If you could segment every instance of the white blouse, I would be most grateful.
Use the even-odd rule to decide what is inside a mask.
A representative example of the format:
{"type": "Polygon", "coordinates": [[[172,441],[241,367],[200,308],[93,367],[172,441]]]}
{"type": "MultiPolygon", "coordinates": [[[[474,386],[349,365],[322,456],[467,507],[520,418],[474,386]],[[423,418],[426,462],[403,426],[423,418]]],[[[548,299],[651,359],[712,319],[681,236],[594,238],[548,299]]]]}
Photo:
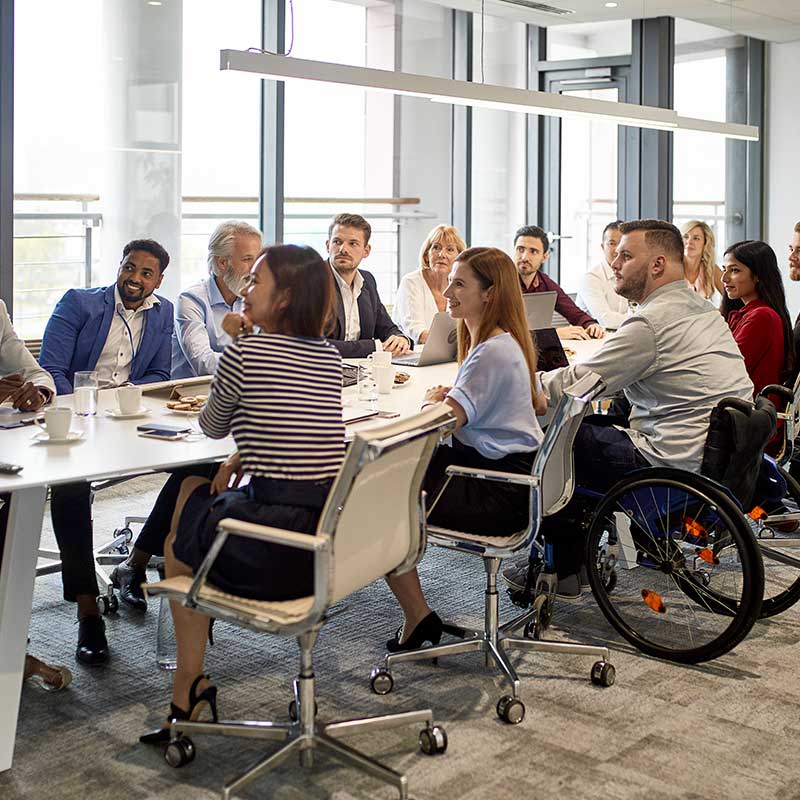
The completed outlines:
{"type": "Polygon", "coordinates": [[[405,275],[400,282],[395,300],[393,319],[398,326],[417,343],[420,336],[424,331],[429,330],[434,316],[439,310],[431,290],[424,279],[422,271],[418,269],[405,275]]]}

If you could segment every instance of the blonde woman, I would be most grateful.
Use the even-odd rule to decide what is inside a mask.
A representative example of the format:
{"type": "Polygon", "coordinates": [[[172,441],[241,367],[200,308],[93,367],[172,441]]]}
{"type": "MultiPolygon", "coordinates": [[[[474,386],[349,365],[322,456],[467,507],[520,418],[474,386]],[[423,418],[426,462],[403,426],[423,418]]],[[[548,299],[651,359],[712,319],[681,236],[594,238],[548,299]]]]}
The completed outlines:
{"type": "Polygon", "coordinates": [[[446,303],[443,293],[447,285],[451,268],[459,253],[466,249],[466,245],[458,230],[454,227],[441,224],[431,230],[422,245],[419,258],[420,264],[419,269],[404,276],[400,283],[395,303],[394,320],[416,342],[424,344],[427,338],[432,320],[436,313],[445,311],[446,303]]]}
{"type": "Polygon", "coordinates": [[[699,220],[691,220],[683,226],[682,231],[684,246],[684,266],[686,280],[693,289],[707,299],[718,305],[719,299],[725,295],[722,283],[722,271],[716,263],[715,256],[715,239],[713,231],[706,223],[699,220]]]}

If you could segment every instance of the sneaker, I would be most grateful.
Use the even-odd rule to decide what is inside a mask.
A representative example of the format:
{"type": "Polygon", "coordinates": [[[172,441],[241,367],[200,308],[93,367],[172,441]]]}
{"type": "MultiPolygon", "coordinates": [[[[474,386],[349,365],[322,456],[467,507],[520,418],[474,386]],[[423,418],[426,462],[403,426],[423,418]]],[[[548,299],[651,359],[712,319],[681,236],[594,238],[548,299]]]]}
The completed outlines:
{"type": "Polygon", "coordinates": [[[572,574],[560,579],[559,577],[556,592],[556,596],[560,599],[570,601],[578,600],[581,597],[582,591],[581,583],[578,574],[572,574]]]}
{"type": "Polygon", "coordinates": [[[525,591],[530,562],[527,554],[516,559],[507,567],[502,572],[502,577],[511,590],[518,591],[525,591]]]}

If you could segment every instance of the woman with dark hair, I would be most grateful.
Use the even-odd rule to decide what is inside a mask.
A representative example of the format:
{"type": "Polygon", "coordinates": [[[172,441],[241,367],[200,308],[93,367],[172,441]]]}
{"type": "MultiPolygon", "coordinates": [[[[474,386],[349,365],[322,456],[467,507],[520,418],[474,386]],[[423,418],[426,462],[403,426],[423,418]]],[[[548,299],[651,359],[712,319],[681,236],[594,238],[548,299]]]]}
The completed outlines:
{"type": "MultiPolygon", "coordinates": [[[[198,420],[205,435],[219,440],[231,433],[239,450],[222,466],[212,482],[195,476],[183,480],[165,547],[167,577],[193,574],[211,547],[219,520],[229,517],[306,533],[314,533],[325,499],[345,453],[341,403],[341,355],[322,335],[333,308],[334,286],[330,268],[312,248],[278,244],[262,250],[251,271],[249,285],[244,293],[243,313],[228,320],[239,335],[223,352],[207,403],[198,420]],[[251,477],[247,487],[237,488],[243,473],[251,477]]],[[[231,537],[221,552],[209,576],[217,588],[258,600],[292,599],[313,594],[313,554],[240,537],[231,537]]],[[[141,737],[143,743],[168,742],[170,723],[177,719],[195,718],[207,705],[216,721],[216,689],[202,672],[209,618],[171,601],[177,644],[177,665],[167,726],[141,737]]]]}
{"type": "MultiPolygon", "coordinates": [[[[534,455],[544,436],[535,415],[546,412],[546,400],[536,382],[536,355],[528,329],[519,281],[514,263],[507,254],[496,248],[477,247],[462,251],[455,263],[445,295],[449,315],[457,321],[459,370],[453,387],[435,386],[426,392],[426,404],[444,402],[450,406],[457,422],[451,445],[439,446],[423,482],[429,504],[428,523],[446,528],[504,536],[527,527],[529,513],[529,490],[525,487],[506,483],[455,478],[447,482],[445,471],[449,464],[530,474],[534,455]]],[[[391,651],[416,649],[426,642],[437,644],[442,634],[442,620],[430,608],[424,598],[416,569],[402,575],[387,577],[388,585],[400,603],[405,617],[402,627],[386,647],[391,651]]]]}
{"type": "Polygon", "coordinates": [[[794,358],[792,326],[786,304],[783,284],[775,253],[769,245],[761,241],[746,240],[730,246],[724,253],[724,271],[722,280],[725,293],[720,310],[727,322],[744,358],[747,371],[754,385],[754,396],[767,384],[782,384],[793,374],[794,358]]]}

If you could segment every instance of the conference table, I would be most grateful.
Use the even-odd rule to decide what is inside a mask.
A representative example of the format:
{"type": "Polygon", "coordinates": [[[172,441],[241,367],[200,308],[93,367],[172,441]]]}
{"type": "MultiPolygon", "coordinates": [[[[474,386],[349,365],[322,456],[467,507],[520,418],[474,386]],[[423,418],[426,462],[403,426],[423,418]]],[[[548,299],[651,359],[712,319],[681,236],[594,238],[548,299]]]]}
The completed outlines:
{"type": "MultiPolygon", "coordinates": [[[[84,481],[97,481],[159,472],[189,464],[222,460],[234,450],[233,439],[211,440],[200,433],[196,416],[179,415],[167,409],[164,394],[165,385],[160,385],[161,397],[148,392],[158,387],[145,387],[142,403],[149,413],[144,418],[120,419],[106,413],[116,409],[116,390],[100,390],[96,417],[73,417],[72,430],[82,432],[82,438],[63,444],[38,442],[33,439],[41,430],[34,426],[0,430],[0,460],[23,466],[19,475],[0,475],[0,494],[11,494],[8,525],[0,577],[0,772],[11,769],[18,714],[40,536],[48,486],[84,481]],[[135,428],[142,423],[184,424],[194,429],[188,438],[171,442],[141,437],[135,428]]],[[[408,417],[419,410],[426,390],[435,385],[451,386],[458,370],[455,362],[420,368],[402,368],[411,376],[406,383],[379,397],[374,407],[384,415],[408,417]]],[[[600,341],[572,341],[565,343],[576,352],[572,359],[580,362],[598,349],[600,341]]],[[[377,416],[346,426],[350,439],[357,430],[386,422],[386,416],[377,416]]],[[[360,405],[356,386],[342,390],[344,406],[360,405]]],[[[57,397],[56,405],[74,408],[73,395],[57,397]]]]}

